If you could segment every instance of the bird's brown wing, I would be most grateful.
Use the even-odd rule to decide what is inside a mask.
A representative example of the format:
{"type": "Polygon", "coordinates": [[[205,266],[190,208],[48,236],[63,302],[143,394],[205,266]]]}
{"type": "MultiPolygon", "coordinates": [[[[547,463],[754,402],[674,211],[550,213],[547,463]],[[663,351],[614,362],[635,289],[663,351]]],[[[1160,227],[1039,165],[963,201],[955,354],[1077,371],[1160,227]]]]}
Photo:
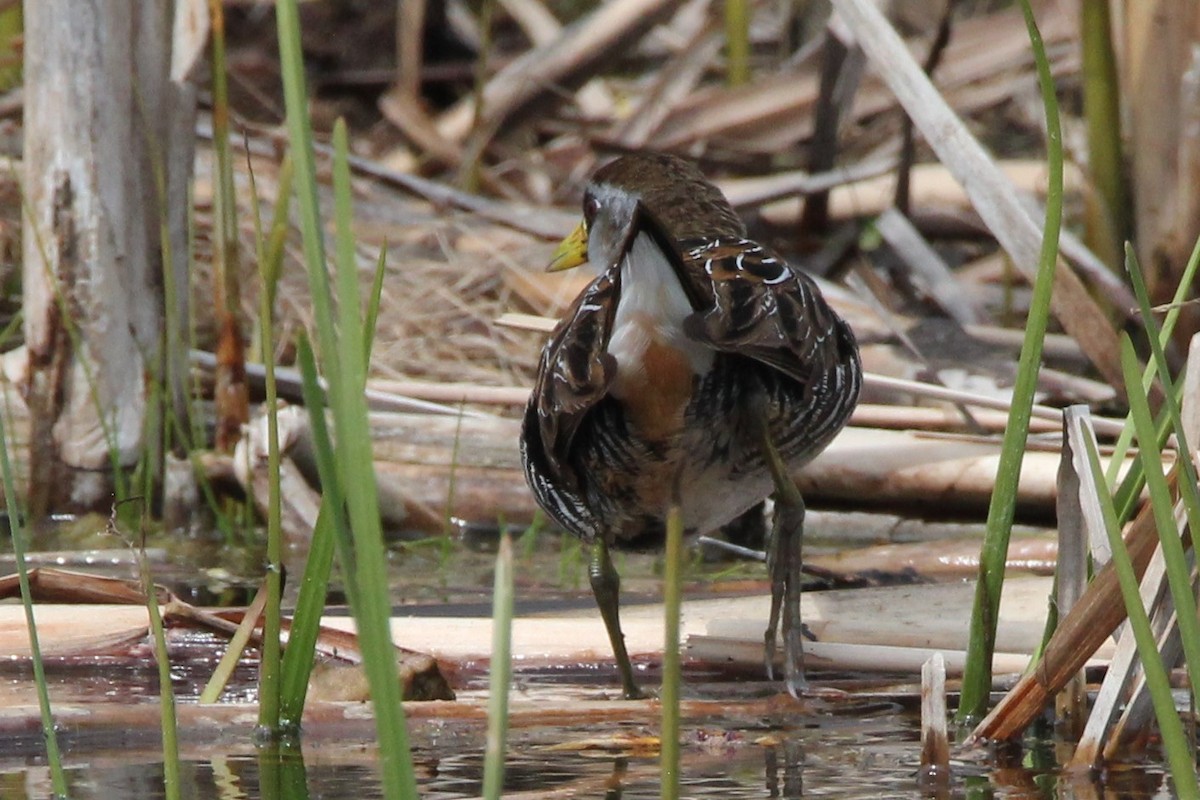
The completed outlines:
{"type": "Polygon", "coordinates": [[[712,305],[685,320],[685,331],[693,338],[723,352],[731,352],[766,363],[808,387],[814,375],[822,375],[835,368],[839,360],[845,357],[833,340],[841,335],[843,325],[826,303],[812,279],[791,267],[782,259],[751,240],[730,237],[680,242],[680,251],[685,273],[711,293],[712,305]]]}
{"type": "Polygon", "coordinates": [[[580,295],[559,323],[543,351],[534,392],[538,428],[544,456],[553,472],[574,483],[575,477],[567,459],[572,441],[584,416],[606,393],[616,374],[616,361],[606,350],[617,305],[619,274],[616,270],[609,270],[595,279],[580,295]]]}

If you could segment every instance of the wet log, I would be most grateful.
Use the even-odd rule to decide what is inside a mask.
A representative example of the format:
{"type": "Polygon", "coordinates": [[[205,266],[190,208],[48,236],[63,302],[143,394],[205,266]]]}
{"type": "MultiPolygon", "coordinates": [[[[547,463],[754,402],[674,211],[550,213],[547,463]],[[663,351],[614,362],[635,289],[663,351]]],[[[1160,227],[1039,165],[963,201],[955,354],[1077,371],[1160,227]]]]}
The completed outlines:
{"type": "MultiPolygon", "coordinates": [[[[68,658],[126,650],[149,635],[146,601],[140,582],[48,568],[34,569],[29,575],[42,654],[68,658]]],[[[312,689],[319,699],[366,701],[369,697],[358,637],[343,629],[321,627],[315,646],[320,659],[312,677],[312,689]]],[[[240,625],[250,625],[251,641],[261,646],[260,618],[266,595],[261,594],[249,608],[217,611],[195,607],[159,585],[156,598],[164,623],[174,628],[185,627],[233,637],[240,625]]],[[[433,656],[397,646],[394,651],[405,700],[442,700],[455,699],[433,656]]],[[[0,652],[18,660],[29,658],[29,638],[22,606],[6,606],[0,614],[0,652]]],[[[16,575],[0,576],[0,600],[19,595],[16,575]]],[[[285,643],[292,621],[283,620],[285,643]]]]}
{"type": "MultiPolygon", "coordinates": [[[[838,551],[833,553],[805,555],[805,568],[814,567],[846,577],[861,576],[910,574],[933,580],[972,580],[977,577],[983,522],[971,525],[973,535],[968,537],[963,531],[969,526],[962,526],[955,539],[937,538],[936,533],[920,541],[891,543],[838,551]]],[[[1039,536],[1012,539],[1005,567],[1009,574],[1020,572],[1037,575],[1053,575],[1057,558],[1057,544],[1051,537],[1039,536]]],[[[829,518],[834,512],[811,512],[806,520],[806,532],[816,533],[823,540],[845,541],[829,518]]],[[[897,519],[886,515],[851,514],[850,524],[860,524],[865,517],[880,517],[883,522],[897,519]]],[[[878,539],[888,539],[888,530],[882,526],[876,530],[878,539]]]]}
{"type": "MultiPolygon", "coordinates": [[[[450,518],[470,523],[489,524],[502,519],[511,525],[530,522],[537,507],[525,483],[518,450],[520,420],[487,415],[457,417],[403,413],[373,413],[371,419],[375,466],[385,517],[390,523],[418,530],[438,530],[450,518]]],[[[849,427],[815,460],[796,473],[796,481],[808,501],[817,505],[850,503],[860,509],[914,510],[925,514],[978,513],[987,507],[999,458],[999,441],[974,437],[923,434],[905,431],[849,427]]],[[[1018,499],[1018,512],[1038,518],[1054,513],[1058,452],[1030,451],[1024,459],[1018,499]]],[[[285,454],[315,486],[316,469],[307,418],[302,412],[289,419],[291,443],[285,454]]]]}
{"type": "MultiPolygon", "coordinates": [[[[805,651],[814,668],[910,672],[915,676],[933,651],[945,652],[949,673],[961,673],[973,587],[967,583],[841,590],[803,594],[801,614],[817,641],[805,642],[805,651]]],[[[761,595],[685,601],[680,626],[688,658],[718,664],[739,664],[747,670],[762,670],[762,637],[771,600],[765,590],[761,595]]],[[[601,618],[590,609],[519,617],[513,623],[513,654],[522,669],[569,665],[611,664],[611,651],[601,618]]],[[[146,610],[138,605],[49,605],[35,607],[43,651],[58,656],[89,653],[139,640],[146,633],[146,610]]],[[[452,670],[469,668],[490,657],[491,619],[484,617],[397,617],[392,620],[393,640],[401,647],[428,653],[452,670]]],[[[1008,581],[1001,609],[996,673],[1010,675],[1023,669],[1042,632],[1051,578],[1025,578],[1008,581]]],[[[664,616],[662,604],[623,606],[622,623],[630,653],[641,663],[661,658],[664,616]]],[[[23,608],[0,605],[0,655],[28,658],[28,641],[23,608]]],[[[212,628],[218,625],[197,615],[215,616],[200,609],[177,613],[185,604],[174,602],[165,609],[176,608],[173,618],[212,628]]],[[[321,626],[330,631],[353,631],[353,619],[327,616],[321,626]]],[[[1102,663],[1109,651],[1101,651],[1095,663],[1102,663]]],[[[339,654],[347,646],[334,640],[339,654]]]]}

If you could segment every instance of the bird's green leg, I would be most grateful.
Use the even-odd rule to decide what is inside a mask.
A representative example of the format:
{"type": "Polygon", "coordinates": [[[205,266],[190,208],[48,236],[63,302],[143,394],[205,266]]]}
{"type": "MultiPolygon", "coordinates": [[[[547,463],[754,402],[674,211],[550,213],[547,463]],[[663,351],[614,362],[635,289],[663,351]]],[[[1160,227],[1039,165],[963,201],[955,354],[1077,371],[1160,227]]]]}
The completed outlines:
{"type": "Polygon", "coordinates": [[[782,618],[782,635],[784,646],[784,673],[787,690],[796,697],[808,688],[804,672],[802,641],[803,631],[800,606],[803,556],[802,543],[805,508],[803,499],[780,456],[764,420],[762,427],[762,442],[765,458],[775,485],[775,507],[767,560],[772,588],[771,610],[765,637],[765,659],[768,676],[773,677],[773,665],[776,648],[776,635],[782,618]]]}
{"type": "Polygon", "coordinates": [[[608,635],[621,677],[624,697],[628,699],[640,699],[644,697],[634,680],[632,667],[619,621],[619,590],[620,578],[611,560],[606,540],[601,536],[593,542],[589,574],[592,589],[608,635]]]}

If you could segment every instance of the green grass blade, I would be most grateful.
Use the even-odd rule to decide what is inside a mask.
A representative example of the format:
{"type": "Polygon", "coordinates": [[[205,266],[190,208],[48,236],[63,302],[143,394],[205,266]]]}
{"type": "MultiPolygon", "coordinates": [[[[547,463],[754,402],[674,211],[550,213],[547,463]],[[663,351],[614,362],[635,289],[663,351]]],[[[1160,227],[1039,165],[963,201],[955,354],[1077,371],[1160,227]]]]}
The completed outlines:
{"type": "Polygon", "coordinates": [[[159,681],[160,713],[162,731],[161,736],[163,751],[164,787],[166,800],[179,800],[182,796],[181,767],[178,742],[178,724],[165,631],[159,608],[156,589],[143,547],[136,547],[135,552],[139,569],[139,575],[149,617],[149,625],[154,643],[154,651],[159,681]]]}
{"type": "MultiPolygon", "coordinates": [[[[266,800],[307,800],[309,796],[306,769],[301,748],[297,742],[281,741],[266,744],[258,748],[257,757],[259,777],[259,790],[256,796],[266,800]]],[[[327,796],[322,792],[321,797],[327,796]]]]}
{"type": "Polygon", "coordinates": [[[356,560],[353,571],[347,571],[347,582],[356,582],[360,593],[354,610],[365,669],[370,686],[380,747],[385,788],[395,796],[415,796],[416,782],[412,766],[390,626],[391,607],[372,453],[373,451],[365,397],[366,371],[362,356],[366,348],[359,299],[358,270],[351,230],[350,187],[347,134],[344,122],[339,120],[333,131],[334,156],[333,173],[336,243],[335,285],[337,289],[338,333],[336,345],[341,371],[341,382],[328,384],[336,434],[338,466],[351,522],[356,560]]]}
{"type": "Polygon", "coordinates": [[[68,791],[52,711],[33,607],[32,595],[25,555],[24,529],[22,523],[23,513],[15,485],[14,474],[8,450],[8,436],[5,420],[0,417],[0,478],[3,482],[4,496],[9,499],[7,506],[14,556],[29,638],[31,663],[33,670],[52,789],[56,796],[67,797],[68,791]]]}
{"type": "MultiPolygon", "coordinates": [[[[1120,531],[1120,524],[1110,497],[1103,488],[1106,484],[1095,442],[1090,435],[1084,437],[1088,458],[1099,495],[1100,505],[1112,552],[1112,559],[1143,668],[1143,672],[1151,697],[1177,796],[1190,799],[1200,797],[1190,745],[1174,703],[1168,675],[1160,656],[1147,612],[1140,596],[1138,580],[1120,531]]],[[[1136,386],[1139,377],[1135,375],[1132,385],[1136,386]]],[[[1186,608],[1194,608],[1193,602],[1186,608]]]]}
{"type": "Polygon", "coordinates": [[[14,4],[0,9],[0,92],[7,92],[21,85],[24,62],[23,54],[26,43],[24,28],[23,9],[21,4],[14,4]]]}
{"type": "Polygon", "coordinates": [[[231,310],[238,300],[236,291],[230,294],[229,289],[237,289],[238,244],[237,201],[234,183],[231,150],[229,142],[230,130],[224,18],[222,5],[212,3],[212,28],[211,43],[213,104],[212,109],[213,143],[217,176],[215,196],[215,215],[216,263],[219,273],[217,279],[225,289],[217,300],[225,302],[225,308],[231,310]]]}
{"type": "Polygon", "coordinates": [[[302,397],[309,414],[315,460],[322,489],[322,511],[329,521],[344,577],[344,590],[352,608],[358,601],[358,586],[351,578],[356,566],[356,558],[349,521],[346,516],[344,488],[338,472],[333,437],[328,428],[325,411],[326,398],[320,387],[314,353],[306,337],[302,336],[298,339],[297,362],[301,372],[302,397]]]}
{"type": "Polygon", "coordinates": [[[471,126],[458,170],[458,181],[466,192],[476,193],[481,183],[484,151],[494,131],[486,127],[486,89],[493,59],[495,43],[494,19],[497,0],[479,0],[477,17],[480,37],[474,65],[472,90],[473,110],[471,126]]]}
{"type": "Polygon", "coordinates": [[[1013,394],[1012,408],[1005,431],[995,484],[990,502],[967,650],[967,660],[957,718],[962,722],[981,716],[986,710],[991,687],[992,658],[1011,527],[1015,512],[1016,494],[1027,438],[1032,405],[1042,353],[1058,251],[1063,199],[1063,158],[1061,129],[1053,80],[1041,36],[1028,0],[1022,0],[1021,4],[1037,66],[1041,91],[1046,114],[1049,173],[1043,241],[1013,394]]]}
{"type": "Polygon", "coordinates": [[[309,414],[316,465],[322,488],[322,504],[315,527],[282,666],[281,695],[281,715],[283,726],[293,730],[299,728],[314,660],[314,649],[319,633],[320,618],[323,613],[335,549],[342,564],[345,592],[352,608],[358,604],[357,585],[350,579],[355,561],[352,538],[344,511],[345,505],[337,470],[332,439],[326,424],[325,398],[319,384],[314,355],[306,337],[301,335],[298,341],[297,361],[302,377],[302,395],[309,414]]]}
{"type": "Polygon", "coordinates": [[[364,364],[369,364],[370,356],[374,340],[381,301],[383,284],[386,272],[385,271],[387,251],[387,242],[383,243],[378,257],[371,289],[368,300],[363,327],[365,339],[364,354],[364,364]]]}
{"type": "MultiPolygon", "coordinates": [[[[328,398],[338,447],[334,452],[325,424],[321,401],[309,408],[327,512],[331,515],[347,591],[355,617],[364,666],[371,690],[380,755],[380,770],[385,797],[410,798],[417,795],[390,629],[390,602],[366,403],[364,354],[366,348],[351,227],[350,186],[345,125],[335,126],[333,171],[336,243],[334,284],[337,294],[337,323],[336,328],[322,233],[311,132],[308,116],[296,0],[277,0],[276,11],[287,118],[295,165],[298,207],[322,368],[329,389],[328,398]]],[[[301,361],[306,399],[316,399],[316,371],[310,351],[301,361]]]]}
{"type": "MultiPolygon", "coordinates": [[[[1177,452],[1181,454],[1192,453],[1183,424],[1179,398],[1181,386],[1177,386],[1171,376],[1163,345],[1165,340],[1161,337],[1150,305],[1149,296],[1144,277],[1131,245],[1126,244],[1126,265],[1148,336],[1152,357],[1151,365],[1157,373],[1164,391],[1164,412],[1177,441],[1177,452]]],[[[1196,468],[1191,458],[1184,456],[1177,461],[1185,479],[1179,483],[1181,497],[1184,503],[1190,530],[1200,531],[1200,497],[1198,497],[1196,468]]],[[[1164,439],[1156,438],[1159,443],[1164,439]]]]}
{"type": "Polygon", "coordinates": [[[319,512],[301,582],[288,638],[288,646],[284,652],[281,667],[281,724],[285,729],[294,730],[299,728],[314,660],[316,642],[318,638],[320,619],[324,612],[334,553],[334,530],[330,515],[324,502],[319,512]]]}
{"type": "Polygon", "coordinates": [[[308,800],[309,796],[306,768],[302,750],[298,745],[288,745],[280,748],[281,770],[280,780],[281,792],[278,796],[287,800],[308,800]]]}
{"type": "MultiPolygon", "coordinates": [[[[1165,345],[1172,336],[1180,314],[1186,302],[1200,267],[1200,239],[1198,239],[1189,258],[1164,318],[1159,341],[1165,345]]],[[[1109,486],[1117,485],[1117,472],[1132,440],[1133,430],[1131,420],[1127,417],[1126,427],[1115,445],[1113,454],[1106,476],[1109,486]]],[[[1131,498],[1135,498],[1141,492],[1140,471],[1135,475],[1131,469],[1121,487],[1122,491],[1131,498]]],[[[1142,387],[1144,392],[1148,392],[1152,383],[1154,372],[1153,365],[1147,365],[1143,376],[1142,387]]],[[[1165,428],[1159,442],[1165,442],[1165,428]]],[[[1118,502],[1117,506],[1119,513],[1122,505],[1118,502]]],[[[1123,522],[1128,515],[1119,517],[1123,522]]]]}
{"type": "MultiPolygon", "coordinates": [[[[1182,421],[1181,402],[1183,384],[1172,380],[1163,347],[1168,337],[1158,330],[1142,271],[1131,246],[1126,244],[1126,265],[1148,336],[1151,348],[1152,361],[1146,368],[1153,368],[1157,373],[1163,388],[1164,400],[1155,440],[1160,448],[1165,444],[1169,432],[1174,432],[1177,442],[1176,452],[1180,454],[1193,453],[1182,421]]],[[[1195,464],[1191,458],[1181,457],[1178,462],[1183,478],[1179,483],[1179,493],[1183,502],[1190,531],[1200,530],[1200,495],[1195,464]]]]}
{"type": "Polygon", "coordinates": [[[295,173],[292,158],[288,154],[280,165],[277,180],[278,191],[264,253],[260,260],[260,268],[265,288],[268,293],[267,305],[273,310],[282,271],[287,238],[290,228],[289,212],[295,173]]]}
{"type": "Polygon", "coordinates": [[[260,296],[262,320],[263,351],[268,357],[264,360],[266,395],[265,400],[268,430],[268,485],[266,602],[263,615],[263,641],[260,664],[259,699],[259,726],[278,733],[281,723],[280,709],[281,633],[282,569],[283,539],[281,516],[280,461],[276,387],[271,330],[272,316],[264,274],[262,278],[264,282],[260,296]]]}
{"type": "MultiPolygon", "coordinates": [[[[1200,621],[1194,612],[1196,603],[1191,584],[1190,567],[1174,517],[1172,496],[1166,477],[1162,471],[1162,453],[1157,445],[1154,427],[1147,399],[1140,391],[1142,372],[1128,334],[1121,334],[1121,360],[1125,376],[1129,403],[1136,430],[1140,456],[1164,558],[1172,598],[1176,606],[1180,635],[1192,687],[1200,687],[1200,621]]],[[[1188,459],[1179,458],[1180,464],[1188,459]]]]}
{"type": "Polygon", "coordinates": [[[490,661],[488,719],[482,795],[487,800],[498,800],[502,797],[508,725],[508,703],[512,672],[511,653],[511,632],[514,602],[514,560],[512,539],[507,533],[501,537],[496,562],[494,584],[492,646],[490,661]]]}
{"type": "Polygon", "coordinates": [[[318,350],[327,356],[330,363],[323,365],[326,379],[333,385],[339,383],[340,377],[337,360],[331,357],[336,351],[331,298],[325,263],[325,250],[310,122],[307,113],[308,105],[304,77],[304,66],[301,48],[297,0],[277,0],[276,13],[282,77],[292,158],[294,166],[299,223],[317,334],[318,350]]]}
{"type": "MultiPolygon", "coordinates": [[[[259,206],[255,201],[252,215],[260,283],[259,302],[259,321],[260,355],[265,377],[265,403],[268,431],[267,570],[263,589],[265,597],[261,656],[259,670],[259,727],[277,736],[281,729],[280,700],[281,646],[282,548],[280,469],[277,403],[278,398],[274,367],[273,322],[273,304],[274,290],[259,206]]],[[[252,198],[258,198],[257,185],[252,163],[247,159],[252,198]]],[[[287,208],[287,199],[277,199],[273,224],[278,224],[280,211],[287,208]]]]}

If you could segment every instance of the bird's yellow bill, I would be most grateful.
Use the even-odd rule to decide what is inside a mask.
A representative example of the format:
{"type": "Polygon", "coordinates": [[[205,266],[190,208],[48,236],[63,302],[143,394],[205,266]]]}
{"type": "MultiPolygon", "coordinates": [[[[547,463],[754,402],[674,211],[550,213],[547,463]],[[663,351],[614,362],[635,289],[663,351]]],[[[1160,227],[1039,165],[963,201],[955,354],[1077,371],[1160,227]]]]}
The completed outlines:
{"type": "Polygon", "coordinates": [[[582,222],[559,245],[546,269],[547,273],[567,270],[581,265],[587,262],[588,258],[587,246],[588,242],[588,235],[586,223],[582,222]]]}

